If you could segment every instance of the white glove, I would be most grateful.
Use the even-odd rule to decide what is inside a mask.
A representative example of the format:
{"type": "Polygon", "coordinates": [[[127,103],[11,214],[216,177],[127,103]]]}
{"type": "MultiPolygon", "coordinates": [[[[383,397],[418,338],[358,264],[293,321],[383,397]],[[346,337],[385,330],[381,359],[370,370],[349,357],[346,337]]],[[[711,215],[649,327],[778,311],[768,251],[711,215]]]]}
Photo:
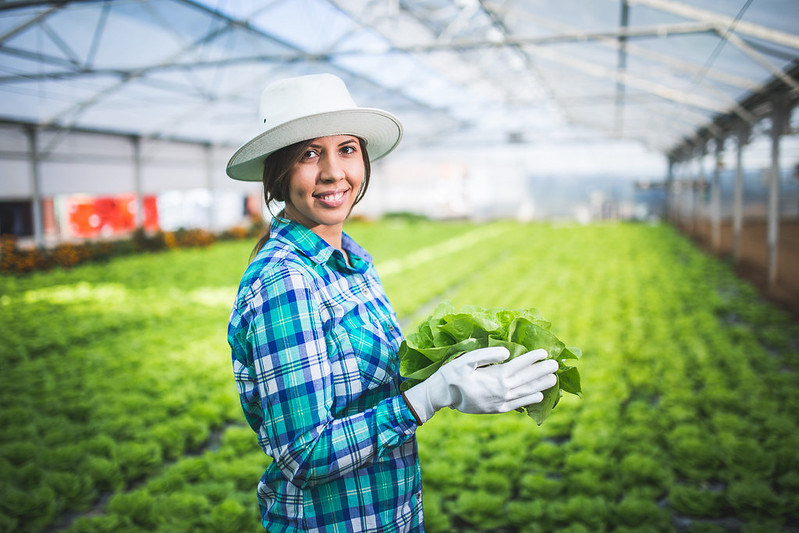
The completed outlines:
{"type": "Polygon", "coordinates": [[[529,352],[503,364],[490,365],[494,363],[504,361],[510,356],[509,351],[503,347],[487,347],[468,352],[444,365],[424,381],[405,391],[404,397],[421,424],[430,419],[436,411],[444,407],[450,407],[464,413],[478,414],[507,412],[523,406],[540,402],[544,399],[542,392],[556,384],[555,371],[559,368],[556,360],[540,361],[548,356],[546,350],[540,349],[529,352]]]}

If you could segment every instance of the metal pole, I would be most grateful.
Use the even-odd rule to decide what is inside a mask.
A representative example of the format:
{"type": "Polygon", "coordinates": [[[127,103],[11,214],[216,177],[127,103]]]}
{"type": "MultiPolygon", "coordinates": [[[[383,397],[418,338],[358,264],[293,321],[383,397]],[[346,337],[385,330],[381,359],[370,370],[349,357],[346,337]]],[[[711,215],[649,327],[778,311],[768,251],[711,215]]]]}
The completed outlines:
{"type": "Polygon", "coordinates": [[[215,222],[214,218],[215,212],[215,199],[213,181],[214,169],[212,148],[211,144],[206,144],[204,147],[206,167],[206,186],[209,192],[210,200],[208,206],[207,221],[208,219],[208,231],[215,231],[215,222]]]}
{"type": "Polygon", "coordinates": [[[711,243],[713,251],[718,253],[720,249],[721,245],[721,173],[724,144],[724,139],[715,139],[715,163],[713,173],[711,193],[711,243]]]}
{"type": "Polygon", "coordinates": [[[690,184],[690,161],[682,160],[680,164],[679,171],[680,176],[677,193],[677,211],[676,213],[678,224],[684,232],[685,230],[685,217],[689,203],[691,192],[691,188],[686,186],[690,184]]]}
{"type": "Polygon", "coordinates": [[[690,160],[682,160],[680,166],[680,172],[679,187],[677,193],[677,217],[678,225],[682,231],[687,231],[687,226],[686,217],[690,214],[689,209],[691,205],[692,193],[690,165],[690,160]]]}
{"type": "MultiPolygon", "coordinates": [[[[614,129],[616,134],[621,136],[623,129],[623,119],[624,105],[625,85],[621,80],[626,71],[627,57],[627,51],[626,49],[627,39],[626,35],[620,34],[618,38],[618,55],[617,72],[620,74],[616,84],[615,111],[615,120],[614,129]]],[[[620,28],[627,29],[629,25],[629,5],[628,0],[621,0],[621,7],[620,28]]]]}
{"type": "Polygon", "coordinates": [[[749,135],[748,129],[742,128],[737,132],[736,161],[736,171],[734,188],[733,211],[733,256],[736,263],[741,259],[743,216],[743,154],[744,146],[748,143],[749,135]]]}
{"type": "Polygon", "coordinates": [[[131,138],[133,147],[134,163],[134,183],[135,191],[136,213],[136,229],[144,229],[143,185],[142,184],[142,166],[141,141],[140,137],[135,136],[131,138]]]}
{"type": "Polygon", "coordinates": [[[772,99],[771,152],[771,173],[769,187],[768,218],[768,286],[773,287],[776,283],[778,275],[779,213],[780,209],[780,171],[779,166],[780,144],[784,124],[785,114],[787,109],[784,97],[777,96],[772,99]]]}
{"type": "Polygon", "coordinates": [[[693,161],[689,159],[682,161],[681,168],[680,209],[680,217],[682,229],[688,232],[688,225],[690,221],[690,217],[693,207],[693,180],[692,167],[693,161]]]}
{"type": "Polygon", "coordinates": [[[668,160],[666,181],[665,188],[665,212],[664,214],[667,221],[673,221],[673,215],[672,211],[674,202],[672,196],[674,193],[674,168],[675,162],[673,158],[669,156],[668,160]]]}
{"type": "Polygon", "coordinates": [[[701,217],[702,207],[705,184],[704,156],[705,154],[704,147],[698,152],[697,157],[698,171],[695,183],[694,203],[693,224],[693,228],[692,232],[694,236],[698,236],[701,226],[701,217]]]}
{"type": "Polygon", "coordinates": [[[29,141],[30,165],[31,173],[30,173],[32,197],[32,212],[34,236],[34,242],[37,247],[43,247],[44,243],[43,234],[43,218],[41,196],[41,182],[38,147],[38,133],[36,128],[27,128],[27,132],[29,141]]]}
{"type": "Polygon", "coordinates": [[[673,223],[677,226],[679,226],[679,216],[681,208],[681,189],[682,167],[682,162],[677,162],[674,170],[675,178],[672,185],[670,207],[670,216],[673,223]]]}

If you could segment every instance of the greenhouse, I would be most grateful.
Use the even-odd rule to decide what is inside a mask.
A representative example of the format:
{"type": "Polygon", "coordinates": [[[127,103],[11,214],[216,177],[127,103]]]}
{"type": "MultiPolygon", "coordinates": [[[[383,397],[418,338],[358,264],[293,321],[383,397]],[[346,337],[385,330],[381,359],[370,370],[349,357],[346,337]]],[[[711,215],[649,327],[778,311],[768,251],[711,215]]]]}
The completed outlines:
{"type": "Polygon", "coordinates": [[[533,346],[521,327],[548,337],[549,358],[559,360],[557,384],[546,412],[478,415],[445,408],[416,428],[425,532],[799,532],[799,34],[799,1],[785,0],[0,0],[0,532],[264,532],[255,489],[272,462],[242,414],[226,334],[240,281],[275,213],[265,206],[263,183],[231,180],[225,169],[233,153],[264,130],[258,111],[263,89],[279,79],[330,73],[343,80],[357,105],[391,112],[402,124],[402,139],[391,154],[372,163],[368,191],[343,223],[344,231],[368,252],[403,338],[396,360],[406,386],[420,384],[443,364],[440,339],[472,346],[533,346]]]}

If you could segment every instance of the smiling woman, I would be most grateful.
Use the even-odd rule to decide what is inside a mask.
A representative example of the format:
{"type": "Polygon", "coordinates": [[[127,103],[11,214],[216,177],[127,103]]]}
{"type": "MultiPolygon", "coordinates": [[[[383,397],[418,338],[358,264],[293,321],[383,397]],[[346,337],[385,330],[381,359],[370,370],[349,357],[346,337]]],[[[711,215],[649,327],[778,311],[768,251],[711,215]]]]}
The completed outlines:
{"type": "MultiPolygon", "coordinates": [[[[324,137],[298,142],[278,150],[269,156],[264,163],[263,174],[265,204],[271,213],[273,204],[280,201],[286,205],[278,218],[295,220],[310,229],[335,247],[341,249],[342,222],[349,216],[353,206],[359,202],[365,193],[370,180],[371,168],[364,139],[348,135],[324,137]],[[338,138],[342,138],[340,147],[335,145],[338,138]],[[314,211],[323,219],[315,219],[314,211]],[[323,145],[332,144],[323,151],[323,145]]],[[[257,253],[269,239],[271,228],[267,230],[255,247],[253,253],[257,253]]]]}
{"type": "Polygon", "coordinates": [[[349,216],[354,204],[362,197],[368,182],[368,175],[364,172],[368,165],[365,147],[360,139],[350,135],[338,135],[317,138],[303,145],[308,145],[298,160],[291,166],[290,173],[292,177],[290,181],[284,216],[305,226],[336,248],[341,250],[341,238],[344,220],[349,216]]]}
{"type": "Polygon", "coordinates": [[[415,431],[444,406],[471,413],[505,412],[543,400],[542,391],[555,385],[555,361],[537,362],[547,354],[541,349],[518,356],[512,365],[488,365],[509,358],[508,349],[497,347],[474,350],[442,366],[428,380],[401,393],[398,351],[402,342],[400,326],[375,269],[371,256],[343,231],[343,223],[368,187],[371,161],[391,152],[400,140],[403,128],[392,114],[376,109],[356,107],[342,81],[330,74],[280,80],[265,89],[260,107],[266,131],[246,144],[230,160],[227,171],[233,179],[263,180],[266,206],[282,201],[285,206],[274,218],[242,278],[229,321],[228,340],[231,347],[234,375],[244,414],[265,453],[273,459],[256,489],[263,525],[271,532],[336,530],[386,532],[423,530],[421,482],[415,431]]]}

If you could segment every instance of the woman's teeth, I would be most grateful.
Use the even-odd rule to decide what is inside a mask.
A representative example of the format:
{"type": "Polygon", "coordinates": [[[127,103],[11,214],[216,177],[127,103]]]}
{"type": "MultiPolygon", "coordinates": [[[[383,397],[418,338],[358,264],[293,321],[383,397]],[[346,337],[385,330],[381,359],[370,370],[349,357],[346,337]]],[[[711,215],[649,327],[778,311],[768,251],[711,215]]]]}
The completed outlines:
{"type": "Polygon", "coordinates": [[[344,196],[344,192],[336,192],[334,193],[333,193],[318,195],[319,198],[326,201],[335,201],[340,199],[344,196]]]}

